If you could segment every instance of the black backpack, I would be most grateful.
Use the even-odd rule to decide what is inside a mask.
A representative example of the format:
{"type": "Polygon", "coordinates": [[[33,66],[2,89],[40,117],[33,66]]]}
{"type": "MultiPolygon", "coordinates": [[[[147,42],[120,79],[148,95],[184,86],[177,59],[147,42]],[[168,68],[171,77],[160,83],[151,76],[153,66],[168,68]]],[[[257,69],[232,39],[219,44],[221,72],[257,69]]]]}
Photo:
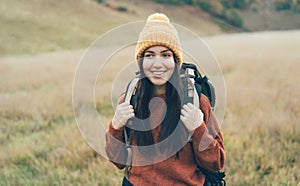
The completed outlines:
{"type": "MultiPolygon", "coordinates": [[[[180,71],[181,77],[186,79],[187,86],[188,91],[193,91],[192,96],[187,96],[187,101],[193,103],[197,106],[199,106],[200,95],[203,94],[209,99],[212,110],[214,111],[216,97],[215,95],[215,91],[214,87],[206,75],[201,74],[198,70],[196,65],[189,63],[183,63],[180,71]]],[[[224,179],[225,175],[225,172],[218,171],[214,172],[211,172],[201,167],[197,168],[206,176],[204,186],[226,186],[226,183],[224,179]]],[[[133,133],[128,127],[124,127],[124,133],[125,139],[127,152],[128,152],[126,165],[125,172],[125,176],[126,178],[131,168],[132,159],[132,155],[131,144],[133,133]]],[[[137,83],[139,79],[137,72],[137,77],[131,80],[126,89],[125,98],[124,102],[129,102],[134,94],[137,83]]],[[[192,143],[190,142],[193,151],[194,151],[192,143]]]]}
{"type": "MultiPolygon", "coordinates": [[[[194,83],[194,86],[198,94],[199,95],[203,94],[209,99],[212,110],[214,111],[216,97],[215,96],[215,91],[214,87],[210,81],[209,80],[207,76],[201,74],[198,70],[196,66],[196,65],[189,63],[183,63],[182,65],[181,74],[185,74],[189,79],[193,79],[194,83]],[[191,73],[187,71],[192,70],[192,73],[191,73]]],[[[226,183],[224,179],[225,175],[225,172],[218,171],[214,172],[211,172],[199,166],[198,169],[206,176],[204,186],[222,186],[222,185],[226,186],[226,183]]],[[[192,151],[194,151],[192,143],[190,143],[191,145],[192,151]]]]}

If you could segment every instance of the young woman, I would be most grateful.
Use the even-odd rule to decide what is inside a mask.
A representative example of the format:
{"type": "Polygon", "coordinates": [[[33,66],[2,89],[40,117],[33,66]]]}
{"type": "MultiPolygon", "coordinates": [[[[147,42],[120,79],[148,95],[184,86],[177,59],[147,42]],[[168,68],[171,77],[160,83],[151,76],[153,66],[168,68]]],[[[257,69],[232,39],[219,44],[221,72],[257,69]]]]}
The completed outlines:
{"type": "Polygon", "coordinates": [[[135,93],[129,104],[124,102],[125,94],[120,97],[112,120],[106,133],[106,152],[109,159],[120,169],[124,169],[127,160],[128,154],[125,143],[124,128],[130,128],[132,148],[132,166],[122,183],[136,185],[203,185],[205,180],[205,176],[197,167],[201,167],[210,171],[216,171],[223,168],[225,159],[225,153],[222,135],[214,115],[211,109],[209,100],[203,95],[200,95],[200,109],[191,103],[186,102],[186,86],[180,75],[180,69],[182,62],[181,48],[176,29],[170,23],[168,18],[163,14],[156,13],[148,17],[147,22],[140,34],[136,48],[136,57],[140,71],[140,76],[135,93]],[[130,119],[131,126],[128,125],[130,119]]]}

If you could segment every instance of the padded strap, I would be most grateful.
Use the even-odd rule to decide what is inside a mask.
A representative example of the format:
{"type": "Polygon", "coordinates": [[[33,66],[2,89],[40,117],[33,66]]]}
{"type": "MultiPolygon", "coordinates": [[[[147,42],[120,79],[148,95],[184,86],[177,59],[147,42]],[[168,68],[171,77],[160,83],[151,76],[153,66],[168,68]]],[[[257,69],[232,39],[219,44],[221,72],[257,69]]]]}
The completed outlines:
{"type": "Polygon", "coordinates": [[[127,152],[127,156],[126,165],[124,173],[125,176],[128,180],[128,176],[132,166],[131,167],[132,161],[132,150],[130,146],[127,146],[126,148],[127,152]]]}
{"type": "Polygon", "coordinates": [[[199,108],[200,108],[199,105],[200,107],[199,102],[199,96],[201,95],[199,95],[194,83],[195,83],[195,80],[193,78],[189,78],[188,81],[188,96],[189,100],[191,100],[196,107],[199,108]]]}
{"type": "MultiPolygon", "coordinates": [[[[131,143],[133,135],[133,130],[130,130],[130,127],[129,130],[129,136],[126,129],[126,127],[124,127],[124,136],[126,145],[127,155],[126,165],[124,173],[125,176],[128,180],[128,176],[131,169],[132,161],[132,154],[131,143]]],[[[124,102],[126,103],[130,103],[130,101],[135,92],[137,84],[140,78],[136,77],[135,78],[131,80],[126,89],[125,98],[124,102]]],[[[129,119],[128,124],[131,125],[132,123],[131,119],[130,121],[129,119]]]]}
{"type": "Polygon", "coordinates": [[[194,87],[194,92],[193,103],[196,107],[200,109],[200,104],[199,106],[200,101],[199,100],[200,96],[197,91],[195,85],[194,87]]]}
{"type": "Polygon", "coordinates": [[[135,77],[137,78],[132,79],[127,87],[125,95],[125,99],[124,102],[126,103],[130,103],[130,100],[136,89],[136,86],[138,82],[139,78],[135,77]]]}
{"type": "Polygon", "coordinates": [[[131,145],[133,134],[133,130],[128,129],[130,130],[129,135],[129,137],[127,132],[126,130],[126,126],[124,129],[124,135],[126,146],[127,154],[126,165],[124,173],[124,175],[127,179],[128,177],[128,176],[132,166],[131,167],[132,163],[132,150],[131,145]]]}

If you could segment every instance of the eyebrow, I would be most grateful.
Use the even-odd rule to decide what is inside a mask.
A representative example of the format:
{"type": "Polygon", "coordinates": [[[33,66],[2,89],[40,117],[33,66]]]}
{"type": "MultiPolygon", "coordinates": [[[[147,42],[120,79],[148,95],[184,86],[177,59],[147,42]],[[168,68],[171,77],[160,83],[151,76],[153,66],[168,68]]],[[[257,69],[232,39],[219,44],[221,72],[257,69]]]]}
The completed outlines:
{"type": "MultiPolygon", "coordinates": [[[[169,52],[170,51],[171,53],[171,50],[169,49],[167,49],[162,51],[159,53],[169,52]]],[[[149,50],[151,51],[147,50],[146,49],[145,54],[146,52],[150,53],[154,53],[156,52],[149,50]]]]}

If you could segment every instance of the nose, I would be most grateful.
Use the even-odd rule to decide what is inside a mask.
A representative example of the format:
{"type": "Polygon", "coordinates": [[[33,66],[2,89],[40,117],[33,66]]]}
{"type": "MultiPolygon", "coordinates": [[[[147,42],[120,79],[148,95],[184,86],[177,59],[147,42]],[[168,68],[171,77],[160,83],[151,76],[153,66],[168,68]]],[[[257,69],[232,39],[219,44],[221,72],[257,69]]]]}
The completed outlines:
{"type": "Polygon", "coordinates": [[[164,65],[162,65],[163,61],[162,57],[158,56],[157,55],[154,61],[153,66],[153,67],[158,68],[160,68],[164,65]]]}

